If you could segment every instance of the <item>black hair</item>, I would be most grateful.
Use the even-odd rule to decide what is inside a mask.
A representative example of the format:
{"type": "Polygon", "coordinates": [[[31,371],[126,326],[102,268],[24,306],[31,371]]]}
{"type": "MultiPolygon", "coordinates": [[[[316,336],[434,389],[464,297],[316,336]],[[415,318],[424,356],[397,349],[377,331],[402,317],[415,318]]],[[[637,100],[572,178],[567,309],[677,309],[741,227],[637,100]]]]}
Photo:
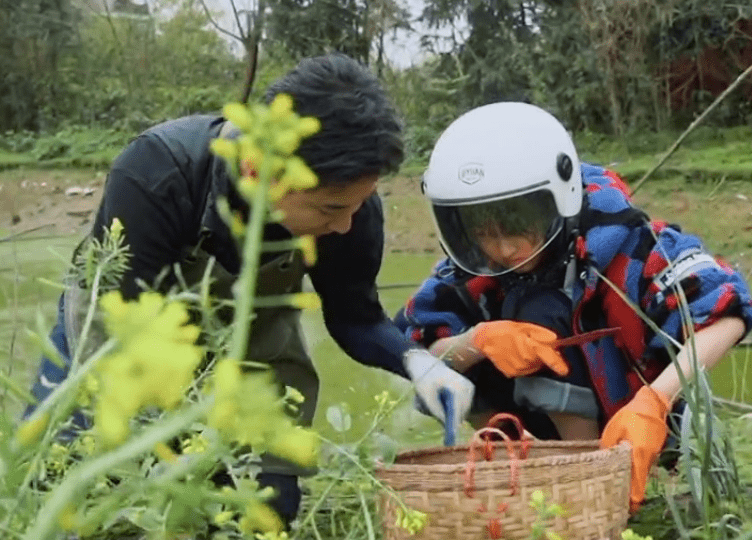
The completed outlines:
{"type": "Polygon", "coordinates": [[[469,232],[479,229],[483,230],[491,228],[504,235],[517,236],[535,235],[545,237],[550,226],[558,215],[557,208],[552,193],[548,191],[537,191],[526,195],[491,203],[487,202],[457,207],[465,228],[469,232]]]}
{"type": "Polygon", "coordinates": [[[357,181],[365,175],[380,175],[396,171],[404,158],[401,123],[394,107],[375,75],[367,68],[353,59],[341,53],[332,54],[304,59],[290,72],[270,85],[265,94],[265,103],[270,103],[278,93],[287,93],[293,98],[295,111],[300,115],[317,117],[321,123],[321,130],[311,137],[304,139],[297,152],[318,176],[322,185],[357,181]]]}

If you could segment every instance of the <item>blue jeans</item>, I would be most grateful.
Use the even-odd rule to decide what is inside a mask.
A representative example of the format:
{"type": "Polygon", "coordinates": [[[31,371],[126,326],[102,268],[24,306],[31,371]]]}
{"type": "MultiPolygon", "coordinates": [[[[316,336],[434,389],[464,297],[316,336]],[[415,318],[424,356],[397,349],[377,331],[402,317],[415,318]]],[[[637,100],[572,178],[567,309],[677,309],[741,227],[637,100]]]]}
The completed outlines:
{"type": "MultiPolygon", "coordinates": [[[[64,315],[64,302],[62,294],[58,303],[58,312],[56,322],[49,336],[51,341],[58,351],[65,366],[61,367],[45,356],[42,357],[31,392],[39,404],[45,400],[67,377],[70,371],[71,357],[65,332],[64,315]]],[[[61,440],[72,440],[76,435],[76,430],[83,430],[91,428],[91,422],[81,411],[75,410],[72,417],[73,430],[65,430],[58,435],[61,440]]],[[[23,414],[24,419],[30,416],[36,408],[36,405],[28,405],[23,414]]]]}

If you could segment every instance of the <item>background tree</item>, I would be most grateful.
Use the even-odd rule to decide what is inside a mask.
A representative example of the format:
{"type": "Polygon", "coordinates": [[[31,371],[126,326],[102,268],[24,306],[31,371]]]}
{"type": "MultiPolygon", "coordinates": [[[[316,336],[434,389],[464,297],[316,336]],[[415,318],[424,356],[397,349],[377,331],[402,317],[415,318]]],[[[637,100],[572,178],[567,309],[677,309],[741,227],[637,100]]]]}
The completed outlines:
{"type": "Polygon", "coordinates": [[[76,13],[68,0],[0,0],[0,100],[0,130],[38,130],[53,125],[59,118],[54,106],[58,95],[60,73],[62,60],[69,48],[73,46],[78,21],[76,13]]]}
{"type": "MultiPolygon", "coordinates": [[[[703,107],[698,98],[718,95],[752,60],[752,6],[732,0],[705,2],[698,0],[673,0],[657,3],[644,0],[579,0],[572,2],[557,0],[426,0],[422,18],[433,27],[465,20],[468,28],[468,39],[455,44],[452,52],[458,56],[468,79],[461,92],[463,109],[500,99],[531,101],[551,109],[573,129],[592,129],[618,135],[630,131],[670,127],[673,121],[683,122],[703,107]]],[[[723,122],[741,123],[749,114],[749,107],[739,107],[738,100],[727,105],[723,122]]],[[[743,101],[752,101],[751,87],[743,101]]]]}

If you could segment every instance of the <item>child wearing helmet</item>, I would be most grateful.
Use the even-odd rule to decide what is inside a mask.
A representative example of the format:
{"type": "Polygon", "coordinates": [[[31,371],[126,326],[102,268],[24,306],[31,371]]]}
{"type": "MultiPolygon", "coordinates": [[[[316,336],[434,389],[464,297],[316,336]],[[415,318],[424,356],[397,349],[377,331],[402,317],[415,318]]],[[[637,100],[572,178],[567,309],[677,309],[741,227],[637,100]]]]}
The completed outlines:
{"type": "Polygon", "coordinates": [[[394,319],[403,331],[471,380],[476,386],[471,422],[479,424],[496,412],[513,412],[538,438],[599,439],[605,448],[626,440],[632,444],[632,509],[643,501],[648,471],[667,439],[667,417],[681,389],[679,369],[688,377],[693,367],[692,349],[702,369],[709,369],[752,328],[752,298],[743,277],[724,262],[711,256],[697,237],[682,232],[679,226],[653,221],[632,204],[628,188],[616,174],[601,167],[580,162],[571,138],[556,118],[536,106],[512,102],[491,104],[471,110],[454,121],[437,140],[422,182],[447,259],[439,265],[394,319]]]}

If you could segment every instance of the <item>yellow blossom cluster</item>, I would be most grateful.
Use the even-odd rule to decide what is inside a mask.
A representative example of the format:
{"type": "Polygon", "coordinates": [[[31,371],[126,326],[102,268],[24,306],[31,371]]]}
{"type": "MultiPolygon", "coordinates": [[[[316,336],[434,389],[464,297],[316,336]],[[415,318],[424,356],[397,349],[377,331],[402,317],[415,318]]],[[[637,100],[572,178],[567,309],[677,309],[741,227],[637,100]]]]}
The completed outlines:
{"type": "Polygon", "coordinates": [[[217,138],[211,142],[211,148],[214,153],[225,158],[240,178],[237,183],[238,192],[250,202],[258,186],[258,172],[267,166],[274,180],[267,191],[268,200],[276,201],[292,190],[303,190],[315,187],[317,183],[317,177],[301,158],[293,154],[303,138],[311,136],[320,130],[320,121],[314,117],[300,117],[293,110],[293,100],[288,94],[279,94],[268,107],[258,104],[248,106],[238,103],[227,104],[223,109],[224,116],[241,131],[240,137],[232,139],[217,138]]]}
{"type": "Polygon", "coordinates": [[[313,466],[318,462],[319,440],[313,431],[295,426],[291,418],[284,413],[282,401],[276,390],[271,371],[261,370],[242,374],[239,362],[233,359],[225,358],[218,362],[214,369],[213,381],[215,402],[208,418],[209,425],[217,430],[225,439],[244,445],[251,445],[256,452],[268,452],[302,466],[313,466]]]}
{"type": "Polygon", "coordinates": [[[277,535],[283,532],[284,526],[282,521],[276,513],[271,507],[256,499],[251,499],[246,506],[243,515],[240,519],[238,524],[241,531],[248,533],[261,532],[261,538],[279,538],[277,535]]]}
{"type": "Polygon", "coordinates": [[[414,535],[423,530],[426,524],[427,518],[427,513],[412,509],[406,509],[404,512],[401,508],[397,508],[395,525],[402,528],[407,531],[410,535],[414,535]]]}
{"type": "Polygon", "coordinates": [[[47,426],[50,416],[48,412],[34,414],[30,419],[28,419],[20,424],[15,434],[15,439],[21,446],[27,446],[39,440],[47,426]]]}
{"type": "Polygon", "coordinates": [[[96,433],[105,446],[113,446],[122,443],[129,435],[129,420],[143,407],[153,406],[168,410],[173,409],[180,404],[193,379],[194,371],[202,358],[202,349],[194,344],[199,334],[199,327],[186,324],[189,318],[185,305],[175,302],[168,302],[159,293],[143,292],[135,302],[125,302],[117,290],[104,295],[101,300],[105,323],[109,334],[117,339],[119,344],[115,352],[102,359],[96,369],[100,390],[94,409],[94,421],[96,433]]]}

